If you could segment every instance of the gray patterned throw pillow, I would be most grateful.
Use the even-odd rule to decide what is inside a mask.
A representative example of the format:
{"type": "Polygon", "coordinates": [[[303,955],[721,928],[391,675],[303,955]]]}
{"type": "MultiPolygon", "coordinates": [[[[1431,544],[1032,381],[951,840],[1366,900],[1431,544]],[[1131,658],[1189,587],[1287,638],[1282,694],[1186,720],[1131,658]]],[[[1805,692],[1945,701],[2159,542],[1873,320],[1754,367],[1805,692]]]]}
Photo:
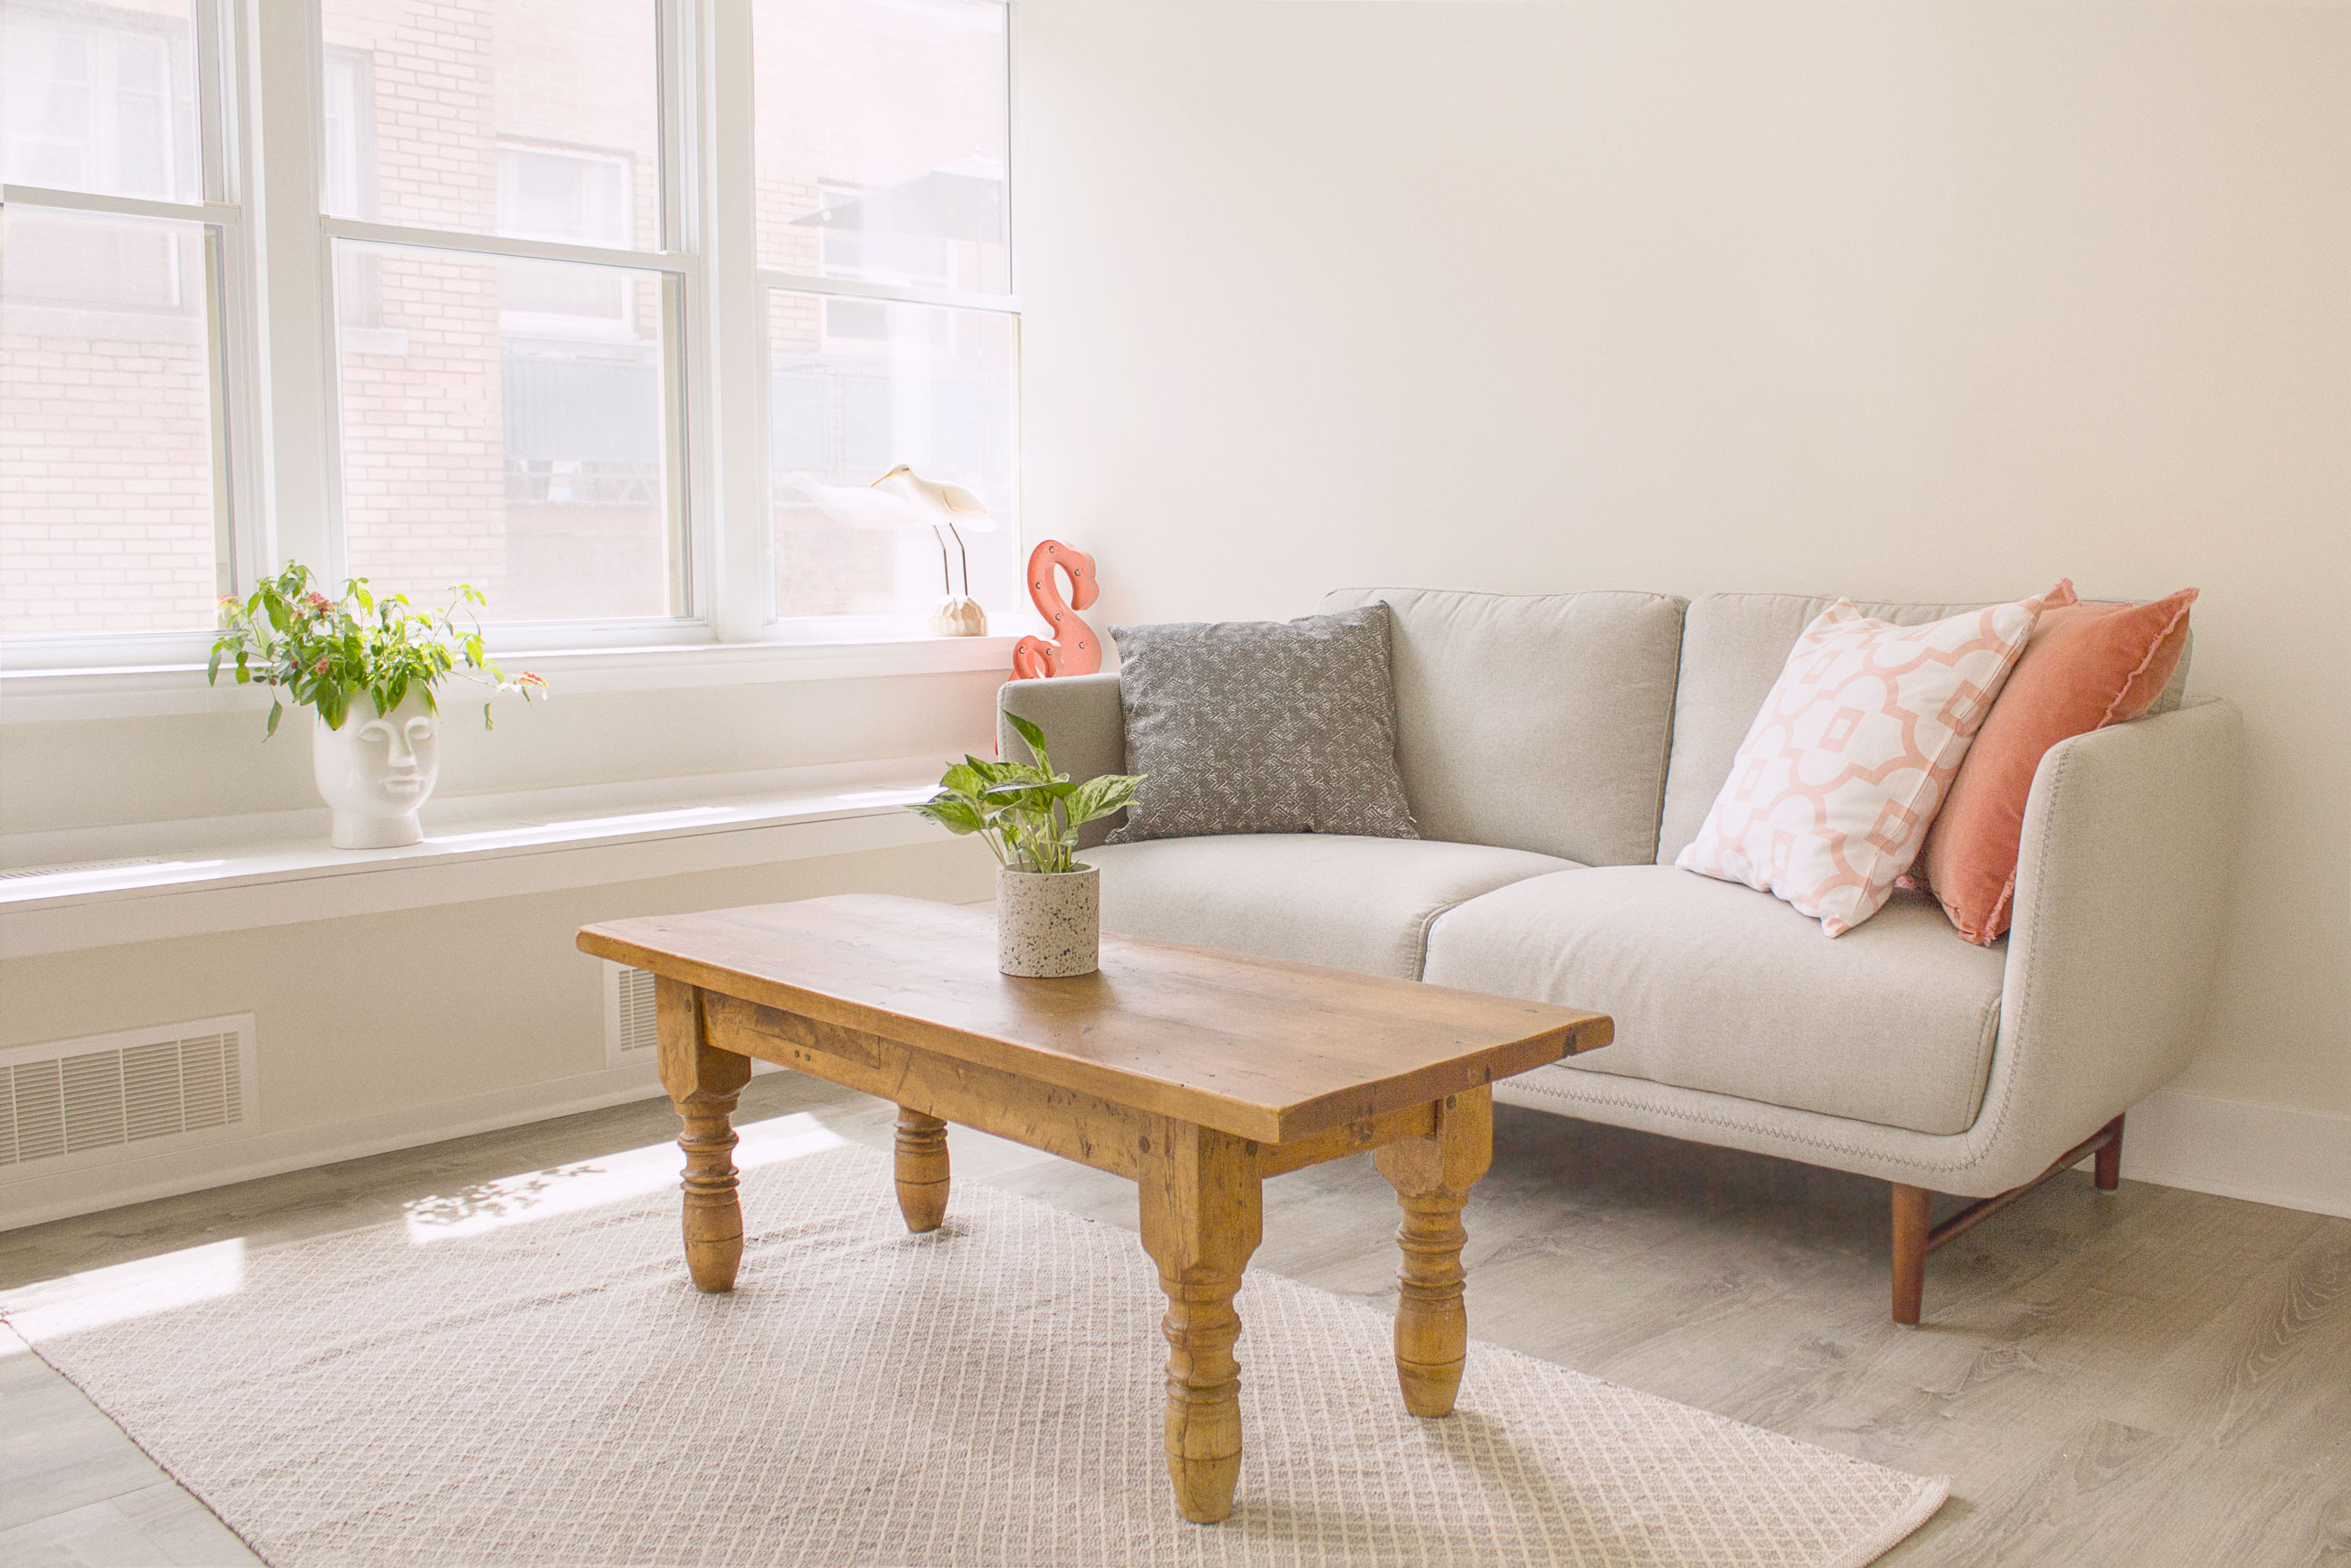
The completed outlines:
{"type": "Polygon", "coordinates": [[[1289,622],[1224,622],[1111,628],[1122,662],[1119,674],[1128,772],[1149,775],[1111,842],[1214,834],[1297,831],[1416,839],[1395,762],[1396,720],[1390,662],[1390,608],[1377,603],[1342,613],[1304,617],[1289,622]]]}

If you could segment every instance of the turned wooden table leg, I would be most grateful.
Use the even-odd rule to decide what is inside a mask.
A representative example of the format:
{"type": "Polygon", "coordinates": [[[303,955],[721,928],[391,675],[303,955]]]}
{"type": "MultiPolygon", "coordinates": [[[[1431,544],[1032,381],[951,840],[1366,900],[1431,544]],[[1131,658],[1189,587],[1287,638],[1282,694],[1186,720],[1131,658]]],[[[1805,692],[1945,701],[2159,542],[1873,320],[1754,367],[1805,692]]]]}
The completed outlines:
{"type": "Polygon", "coordinates": [[[1406,1408],[1416,1416],[1440,1417],[1452,1413],[1462,1376],[1468,1341],[1461,1252],[1468,1238],[1459,1218],[1470,1190],[1490,1165],[1492,1118],[1490,1088],[1484,1086],[1448,1097],[1439,1107],[1435,1134],[1384,1145],[1374,1152],[1374,1165],[1394,1188],[1405,1215],[1398,1234],[1401,1260],[1395,1344],[1396,1374],[1406,1408]]]}
{"type": "Polygon", "coordinates": [[[1166,1121],[1144,1137],[1138,1183],[1143,1244],[1158,1267],[1168,1306],[1162,1326],[1168,1346],[1165,1427],[1166,1462],[1178,1509],[1186,1519],[1203,1524],[1219,1521],[1230,1514],[1242,1449],[1238,1367],[1233,1349],[1240,1326],[1232,1303],[1245,1268],[1261,1237],[1261,1195],[1255,1145],[1213,1130],[1166,1121]]]}
{"type": "Polygon", "coordinates": [[[733,1289],[743,1249],[743,1223],[731,1151],[738,1140],[729,1122],[751,1068],[749,1058],[709,1047],[705,1037],[700,994],[694,987],[666,977],[656,977],[659,1073],[684,1124],[678,1142],[684,1155],[683,1223],[685,1254],[692,1281],[702,1291],[719,1292],[733,1289]]]}
{"type": "Polygon", "coordinates": [[[936,1230],[944,1221],[951,1183],[946,1123],[937,1117],[900,1105],[896,1121],[894,1149],[896,1196],[906,1227],[914,1234],[936,1230]]]}

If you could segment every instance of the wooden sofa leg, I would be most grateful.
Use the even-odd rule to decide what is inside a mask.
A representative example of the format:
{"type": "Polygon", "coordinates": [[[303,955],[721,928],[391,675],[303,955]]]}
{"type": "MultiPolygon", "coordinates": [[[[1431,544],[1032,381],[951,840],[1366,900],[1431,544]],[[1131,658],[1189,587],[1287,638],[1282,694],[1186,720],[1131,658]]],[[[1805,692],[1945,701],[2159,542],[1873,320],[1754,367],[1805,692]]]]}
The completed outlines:
{"type": "Polygon", "coordinates": [[[2095,1156],[2095,1178],[2097,1188],[2112,1192],[2118,1185],[2124,1118],[2118,1115],[2094,1134],[2062,1155],[2034,1180],[1976,1202],[1936,1226],[1929,1225],[1930,1191],[1899,1183],[1891,1184],[1892,1246],[1892,1313],[1895,1322],[1914,1327],[1920,1322],[1925,1263],[1928,1253],[1962,1235],[2088,1156],[2095,1156]]]}
{"type": "Polygon", "coordinates": [[[1893,1244],[1892,1256],[1892,1316],[1895,1323],[1916,1327],[1920,1321],[1925,1269],[1930,1243],[1929,1207],[1931,1194],[1925,1188],[1892,1183],[1891,1200],[1893,1244]]]}

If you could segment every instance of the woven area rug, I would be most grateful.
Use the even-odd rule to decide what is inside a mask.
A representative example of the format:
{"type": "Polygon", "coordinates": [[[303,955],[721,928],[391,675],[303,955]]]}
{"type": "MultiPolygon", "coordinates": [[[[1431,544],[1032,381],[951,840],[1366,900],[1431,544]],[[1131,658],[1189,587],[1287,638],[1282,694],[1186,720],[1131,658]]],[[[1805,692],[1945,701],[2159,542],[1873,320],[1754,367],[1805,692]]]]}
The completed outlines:
{"type": "Polygon", "coordinates": [[[674,1190],[628,1190],[599,1204],[590,1166],[413,1211],[407,1221],[244,1253],[210,1249],[106,1283],[39,1287],[0,1300],[0,1314],[273,1565],[337,1564],[1865,1564],[1939,1507],[1947,1483],[1892,1471],[1493,1347],[1474,1344],[1457,1415],[1422,1423],[1401,1409],[1382,1314],[1279,1277],[1252,1272],[1239,1300],[1247,1450],[1234,1516],[1208,1528],[1176,1516],[1160,1454],[1163,1298],[1134,1236],[966,1181],[941,1233],[910,1238],[895,1212],[886,1159],[819,1133],[744,1176],[749,1243],[736,1292],[705,1297],[684,1278],[674,1190]]]}

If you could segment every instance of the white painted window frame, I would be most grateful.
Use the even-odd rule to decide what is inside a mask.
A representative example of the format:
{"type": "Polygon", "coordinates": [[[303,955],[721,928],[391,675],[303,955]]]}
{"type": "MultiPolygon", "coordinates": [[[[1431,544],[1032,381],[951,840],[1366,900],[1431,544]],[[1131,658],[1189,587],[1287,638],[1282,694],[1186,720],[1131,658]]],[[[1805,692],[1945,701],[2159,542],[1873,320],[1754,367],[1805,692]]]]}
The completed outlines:
{"type": "MultiPolygon", "coordinates": [[[[210,367],[212,477],[214,494],[215,590],[232,592],[264,549],[259,497],[265,487],[260,427],[246,413],[258,400],[256,265],[251,212],[251,164],[237,108],[246,97],[238,66],[248,55],[245,14],[234,0],[195,0],[191,17],[196,54],[200,195],[194,203],[116,196],[14,184],[0,185],[0,204],[26,209],[171,220],[201,225],[205,270],[204,319],[210,367]]],[[[157,632],[5,639],[0,656],[8,666],[36,668],[75,664],[145,664],[178,659],[201,633],[157,632]]]]}
{"type": "MultiPolygon", "coordinates": [[[[332,260],[336,239],[482,255],[613,265],[663,275],[674,548],[685,553],[684,613],[661,619],[493,623],[485,630],[500,655],[554,650],[667,658],[698,644],[735,660],[763,649],[800,664],[812,645],[862,646],[861,664],[903,673],[970,668],[969,640],[920,637],[880,618],[776,619],[768,498],[767,301],[771,288],[999,311],[1019,317],[1017,291],[987,295],[778,272],[758,264],[752,6],[744,0],[657,0],[662,182],[659,250],[644,251],[438,230],[322,214],[324,64],[319,5],[309,0],[195,0],[204,201],[188,204],[5,185],[0,198],[29,206],[175,219],[207,225],[208,325],[214,356],[215,544],[222,592],[245,593],[268,564],[303,559],[334,580],[345,573],[332,260]]],[[[193,630],[0,639],[0,712],[21,706],[48,676],[68,676],[84,695],[111,670],[146,691],[201,673],[212,633],[193,630]]],[[[1017,9],[1008,5],[1008,83],[1017,9]]]]}

